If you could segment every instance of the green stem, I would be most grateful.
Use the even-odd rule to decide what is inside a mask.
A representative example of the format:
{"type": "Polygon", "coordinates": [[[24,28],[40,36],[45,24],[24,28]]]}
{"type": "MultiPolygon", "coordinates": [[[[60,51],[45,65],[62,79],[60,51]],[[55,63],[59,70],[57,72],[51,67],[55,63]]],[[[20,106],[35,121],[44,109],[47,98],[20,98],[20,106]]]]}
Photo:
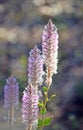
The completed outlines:
{"type": "MultiPolygon", "coordinates": [[[[43,107],[42,107],[42,110],[46,108],[46,105],[48,101],[48,92],[49,92],[49,88],[45,96],[45,99],[43,100],[43,107]]],[[[44,116],[42,112],[42,122],[44,122],[44,116]]],[[[43,126],[39,129],[42,130],[43,129],[43,126]]],[[[50,87],[49,87],[50,88],[50,87]]],[[[44,124],[43,124],[44,125],[44,124]]]]}
{"type": "Polygon", "coordinates": [[[45,95],[45,100],[44,102],[45,108],[48,101],[48,95],[50,87],[49,85],[48,88],[48,89],[45,95]]]}
{"type": "Polygon", "coordinates": [[[32,130],[32,124],[30,123],[28,127],[27,126],[26,130],[32,130]]]}

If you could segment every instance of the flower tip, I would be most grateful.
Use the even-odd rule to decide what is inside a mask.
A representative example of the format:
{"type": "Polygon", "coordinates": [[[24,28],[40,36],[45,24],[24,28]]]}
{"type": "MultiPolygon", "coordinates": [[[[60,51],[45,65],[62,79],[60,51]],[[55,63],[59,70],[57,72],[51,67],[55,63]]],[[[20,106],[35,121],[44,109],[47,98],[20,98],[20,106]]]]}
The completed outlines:
{"type": "Polygon", "coordinates": [[[39,49],[38,48],[36,44],[33,49],[32,48],[29,54],[32,55],[32,53],[34,53],[38,52],[39,49]]]}
{"type": "Polygon", "coordinates": [[[38,50],[38,48],[36,44],[33,49],[36,53],[38,50]]]}
{"type": "Polygon", "coordinates": [[[53,23],[51,19],[49,19],[48,23],[51,24],[53,23]]]}
{"type": "Polygon", "coordinates": [[[54,25],[51,18],[50,20],[49,18],[48,24],[46,25],[51,26],[53,26],[54,25]]]}
{"type": "Polygon", "coordinates": [[[47,26],[53,28],[55,28],[53,29],[57,31],[58,29],[57,28],[52,21],[52,19],[49,19],[47,26]]]}
{"type": "Polygon", "coordinates": [[[36,44],[34,47],[34,48],[38,48],[36,44]]]}

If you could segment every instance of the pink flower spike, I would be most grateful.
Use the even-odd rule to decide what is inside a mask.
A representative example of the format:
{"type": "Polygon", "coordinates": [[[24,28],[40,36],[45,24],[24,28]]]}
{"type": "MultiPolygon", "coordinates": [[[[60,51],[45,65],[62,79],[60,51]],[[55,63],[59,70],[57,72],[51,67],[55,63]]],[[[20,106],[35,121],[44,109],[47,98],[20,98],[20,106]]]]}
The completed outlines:
{"type": "Polygon", "coordinates": [[[15,77],[13,76],[11,76],[7,79],[6,84],[4,88],[4,107],[7,109],[11,109],[11,107],[16,107],[18,105],[19,99],[19,89],[17,81],[15,77]]]}
{"type": "Polygon", "coordinates": [[[53,74],[57,74],[57,70],[58,56],[58,35],[56,26],[53,24],[51,20],[50,19],[47,25],[46,25],[43,31],[42,40],[42,47],[43,55],[44,63],[46,67],[46,82],[48,86],[50,86],[52,82],[52,78],[53,74]]]}
{"type": "Polygon", "coordinates": [[[31,50],[30,55],[28,61],[28,83],[30,83],[31,82],[33,86],[35,86],[37,89],[39,84],[40,85],[41,85],[43,81],[42,74],[43,76],[43,62],[42,58],[41,53],[37,46],[35,44],[35,47],[31,50]]]}
{"type": "Polygon", "coordinates": [[[22,114],[23,122],[26,124],[27,128],[31,125],[31,126],[35,126],[36,127],[37,126],[38,114],[38,94],[35,87],[33,87],[30,83],[30,85],[26,87],[23,93],[22,104],[22,114]]]}

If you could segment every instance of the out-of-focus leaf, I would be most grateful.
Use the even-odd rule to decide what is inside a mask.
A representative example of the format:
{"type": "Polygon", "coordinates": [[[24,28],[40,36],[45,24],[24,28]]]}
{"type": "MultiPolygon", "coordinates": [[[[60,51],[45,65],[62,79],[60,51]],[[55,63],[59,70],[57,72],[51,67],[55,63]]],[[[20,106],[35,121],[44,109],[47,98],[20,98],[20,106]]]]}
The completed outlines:
{"type": "Polygon", "coordinates": [[[50,117],[46,117],[48,118],[44,119],[44,126],[49,126],[52,120],[50,117]]]}

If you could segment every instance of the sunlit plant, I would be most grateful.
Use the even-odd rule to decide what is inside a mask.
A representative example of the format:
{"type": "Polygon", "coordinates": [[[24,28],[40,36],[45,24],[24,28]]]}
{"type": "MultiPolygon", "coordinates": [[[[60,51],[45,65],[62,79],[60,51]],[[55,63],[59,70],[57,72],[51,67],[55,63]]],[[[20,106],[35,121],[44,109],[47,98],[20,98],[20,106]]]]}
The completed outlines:
{"type": "MultiPolygon", "coordinates": [[[[51,20],[50,19],[47,25],[45,25],[42,36],[42,51],[39,50],[36,44],[33,49],[32,48],[29,54],[28,63],[27,73],[28,71],[28,84],[23,93],[22,102],[22,115],[23,123],[25,124],[26,128],[26,130],[44,130],[42,129],[46,126],[49,126],[52,120],[51,116],[48,116],[47,110],[46,106],[48,102],[52,100],[55,95],[48,96],[49,90],[52,83],[52,78],[53,74],[57,74],[58,53],[58,35],[56,26],[53,24],[51,20]],[[41,85],[43,86],[41,91],[39,90],[39,86],[41,86],[41,85]],[[45,78],[43,81],[43,74],[45,78]],[[46,70],[42,68],[44,68],[45,66],[46,70]],[[43,84],[45,84],[46,85],[44,87],[43,84]],[[44,82],[45,80],[45,83],[44,82]]],[[[13,122],[14,109],[18,103],[19,93],[18,84],[15,78],[16,77],[10,76],[7,80],[6,84],[4,88],[4,106],[9,112],[10,122],[10,126],[12,126],[13,122]]]]}
{"type": "Polygon", "coordinates": [[[29,84],[25,89],[23,93],[22,106],[22,114],[23,122],[24,122],[26,126],[26,130],[32,130],[33,127],[34,129],[37,127],[38,119],[38,109],[39,111],[38,104],[38,94],[36,90],[36,87],[32,86],[32,84],[29,84]]]}
{"type": "Polygon", "coordinates": [[[49,90],[52,83],[52,78],[53,74],[57,74],[57,70],[58,56],[58,35],[56,26],[53,24],[51,20],[50,19],[48,23],[45,27],[43,31],[42,38],[42,51],[41,53],[37,46],[34,47],[30,52],[28,63],[28,82],[29,86],[26,88],[25,88],[22,101],[22,116],[23,120],[26,124],[26,130],[32,130],[34,127],[34,130],[42,130],[45,126],[49,126],[52,120],[50,116],[45,116],[49,114],[47,114],[47,110],[46,108],[47,102],[48,102],[56,95],[51,95],[51,97],[48,97],[49,90]],[[42,89],[42,99],[40,99],[40,93],[38,98],[38,86],[43,84],[43,80],[42,77],[44,73],[43,72],[43,66],[44,64],[46,69],[45,74],[45,81],[46,87],[45,85],[42,89]],[[39,118],[38,115],[38,106],[39,108],[39,118]],[[39,103],[38,101],[39,99],[39,103]]]}
{"type": "Polygon", "coordinates": [[[32,49],[31,50],[29,54],[30,54],[28,60],[28,83],[32,82],[31,83],[32,85],[36,87],[36,89],[38,89],[38,85],[41,85],[43,82],[43,77],[42,79],[43,73],[43,60],[41,54],[41,52],[35,44],[35,47],[32,49]]]}

